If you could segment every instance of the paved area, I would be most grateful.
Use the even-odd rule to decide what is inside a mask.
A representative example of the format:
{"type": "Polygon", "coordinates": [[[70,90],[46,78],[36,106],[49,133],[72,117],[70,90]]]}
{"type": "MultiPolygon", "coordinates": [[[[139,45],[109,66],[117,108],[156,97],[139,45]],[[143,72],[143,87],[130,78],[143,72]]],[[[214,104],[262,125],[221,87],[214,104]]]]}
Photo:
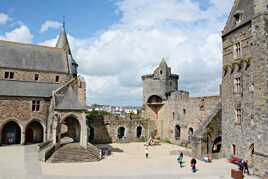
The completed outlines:
{"type": "MultiPolygon", "coordinates": [[[[185,167],[180,168],[176,160],[176,156],[170,155],[170,151],[179,150],[178,146],[167,144],[163,144],[160,146],[149,147],[150,159],[145,159],[144,148],[143,143],[131,143],[129,144],[112,144],[113,152],[111,156],[99,162],[85,163],[73,163],[69,164],[65,163],[58,163],[54,164],[48,163],[39,163],[37,153],[36,146],[16,146],[0,147],[0,178],[9,179],[17,178],[24,179],[61,179],[65,178],[70,179],[81,179],[85,178],[90,179],[96,178],[105,179],[111,179],[115,178],[122,179],[128,178],[129,179],[188,179],[200,179],[200,177],[204,177],[207,179],[230,179],[230,172],[231,168],[237,168],[233,165],[228,163],[224,159],[220,160],[215,160],[209,164],[199,161],[197,165],[198,172],[193,174],[191,171],[189,164],[190,158],[185,156],[185,167]]],[[[246,176],[246,179],[259,179],[256,177],[250,176],[246,176]]]]}

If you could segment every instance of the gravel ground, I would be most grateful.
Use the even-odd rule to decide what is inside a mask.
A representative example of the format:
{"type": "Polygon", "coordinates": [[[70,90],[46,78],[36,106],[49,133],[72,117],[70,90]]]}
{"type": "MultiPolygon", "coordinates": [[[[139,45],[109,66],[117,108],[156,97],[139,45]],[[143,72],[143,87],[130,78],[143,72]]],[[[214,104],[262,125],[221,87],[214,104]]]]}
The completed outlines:
{"type": "MultiPolygon", "coordinates": [[[[207,179],[231,179],[230,174],[230,170],[237,167],[226,162],[227,159],[215,160],[211,163],[205,163],[201,161],[196,162],[198,170],[196,173],[192,173],[189,163],[191,158],[184,156],[185,166],[186,167],[180,168],[176,160],[176,155],[170,155],[171,151],[178,150],[183,150],[180,147],[168,144],[162,144],[159,146],[149,147],[150,159],[145,159],[145,152],[143,143],[130,143],[128,144],[110,144],[114,151],[112,155],[99,162],[85,163],[62,163],[58,164],[44,163],[39,163],[36,146],[16,146],[0,147],[0,178],[7,179],[19,178],[22,179],[73,179],[116,179],[152,179],[200,179],[200,177],[204,177],[207,179]]],[[[259,179],[256,177],[250,176],[246,176],[245,179],[259,179]]]]}

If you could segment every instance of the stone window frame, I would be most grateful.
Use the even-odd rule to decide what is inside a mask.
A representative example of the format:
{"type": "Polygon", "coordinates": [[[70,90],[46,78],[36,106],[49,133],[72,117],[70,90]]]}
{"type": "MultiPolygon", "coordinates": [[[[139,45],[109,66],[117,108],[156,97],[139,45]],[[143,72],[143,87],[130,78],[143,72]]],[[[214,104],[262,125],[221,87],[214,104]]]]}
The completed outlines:
{"type": "Polygon", "coordinates": [[[233,16],[235,25],[239,25],[242,21],[243,17],[243,12],[241,11],[237,11],[233,16]]]}
{"type": "Polygon", "coordinates": [[[39,112],[41,108],[41,101],[39,100],[32,100],[32,112],[39,112]]]}
{"type": "Polygon", "coordinates": [[[234,42],[233,47],[233,55],[234,59],[238,59],[238,58],[242,57],[242,45],[241,41],[238,40],[234,42]]]}
{"type": "Polygon", "coordinates": [[[241,104],[237,104],[239,105],[236,105],[234,111],[235,109],[235,125],[240,125],[242,121],[242,113],[243,113],[241,108],[241,104]]]}
{"type": "Polygon", "coordinates": [[[242,78],[241,73],[235,73],[233,76],[233,93],[236,94],[241,94],[243,90],[242,85],[242,78]]]}
{"type": "Polygon", "coordinates": [[[11,71],[5,71],[4,74],[4,79],[10,79],[8,80],[13,79],[14,79],[15,73],[11,71]]]}
{"type": "Polygon", "coordinates": [[[57,75],[55,77],[55,82],[58,83],[60,82],[60,77],[61,76],[57,75]]]}
{"type": "Polygon", "coordinates": [[[34,76],[34,81],[38,81],[40,76],[40,74],[39,73],[35,73],[34,76]]]}

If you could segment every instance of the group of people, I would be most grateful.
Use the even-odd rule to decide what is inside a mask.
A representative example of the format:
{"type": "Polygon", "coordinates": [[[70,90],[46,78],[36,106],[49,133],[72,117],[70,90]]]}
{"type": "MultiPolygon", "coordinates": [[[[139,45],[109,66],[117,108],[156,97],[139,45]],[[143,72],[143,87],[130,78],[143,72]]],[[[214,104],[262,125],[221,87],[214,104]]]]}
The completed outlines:
{"type": "MultiPolygon", "coordinates": [[[[192,169],[192,171],[194,174],[197,170],[196,168],[197,160],[194,158],[192,158],[190,162],[190,165],[192,169]]],[[[183,166],[183,153],[181,152],[179,156],[177,158],[178,164],[179,162],[181,169],[183,166]]]]}
{"type": "Polygon", "coordinates": [[[241,160],[239,163],[239,170],[243,172],[243,173],[247,173],[249,176],[248,162],[247,160],[241,160]]]}

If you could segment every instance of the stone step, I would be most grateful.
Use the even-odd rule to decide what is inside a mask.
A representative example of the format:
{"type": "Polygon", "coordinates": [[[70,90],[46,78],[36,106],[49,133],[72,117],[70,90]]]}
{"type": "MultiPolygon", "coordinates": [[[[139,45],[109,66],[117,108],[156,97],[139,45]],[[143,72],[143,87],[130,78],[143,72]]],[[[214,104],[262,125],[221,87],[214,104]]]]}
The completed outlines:
{"type": "Polygon", "coordinates": [[[48,162],[54,163],[58,163],[63,162],[61,163],[68,162],[92,162],[99,161],[99,158],[97,150],[93,147],[95,146],[88,146],[88,149],[85,149],[78,144],[80,143],[68,143],[70,144],[65,144],[63,145],[53,153],[53,154],[48,160],[48,162]]]}

